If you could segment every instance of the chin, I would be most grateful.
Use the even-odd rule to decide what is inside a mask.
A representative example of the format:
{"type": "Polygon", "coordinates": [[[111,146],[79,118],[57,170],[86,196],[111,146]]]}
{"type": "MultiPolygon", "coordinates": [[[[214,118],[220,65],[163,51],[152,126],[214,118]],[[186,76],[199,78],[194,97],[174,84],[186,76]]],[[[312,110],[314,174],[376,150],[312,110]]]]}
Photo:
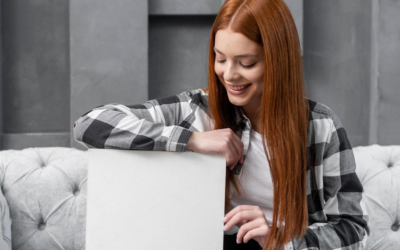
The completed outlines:
{"type": "Polygon", "coordinates": [[[230,96],[228,92],[228,98],[231,104],[232,104],[236,106],[242,107],[242,106],[246,105],[247,102],[244,99],[230,96]]]}

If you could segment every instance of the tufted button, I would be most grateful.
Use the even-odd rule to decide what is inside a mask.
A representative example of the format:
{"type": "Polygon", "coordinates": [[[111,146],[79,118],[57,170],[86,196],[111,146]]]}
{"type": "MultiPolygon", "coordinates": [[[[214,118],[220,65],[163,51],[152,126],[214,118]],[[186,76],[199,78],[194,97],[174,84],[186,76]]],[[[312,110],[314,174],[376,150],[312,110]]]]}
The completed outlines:
{"type": "Polygon", "coordinates": [[[46,228],[46,224],[42,223],[41,224],[40,223],[38,227],[39,229],[40,230],[44,230],[46,228]]]}
{"type": "Polygon", "coordinates": [[[391,228],[393,231],[397,231],[399,229],[399,225],[396,223],[392,225],[391,228]]]}
{"type": "Polygon", "coordinates": [[[45,168],[47,166],[44,160],[45,159],[40,158],[40,163],[39,164],[41,168],[45,168]]]}
{"type": "Polygon", "coordinates": [[[74,193],[75,196],[78,196],[80,194],[80,190],[75,190],[74,193]]]}
{"type": "Polygon", "coordinates": [[[388,168],[389,168],[393,167],[393,163],[389,163],[388,168]]]}

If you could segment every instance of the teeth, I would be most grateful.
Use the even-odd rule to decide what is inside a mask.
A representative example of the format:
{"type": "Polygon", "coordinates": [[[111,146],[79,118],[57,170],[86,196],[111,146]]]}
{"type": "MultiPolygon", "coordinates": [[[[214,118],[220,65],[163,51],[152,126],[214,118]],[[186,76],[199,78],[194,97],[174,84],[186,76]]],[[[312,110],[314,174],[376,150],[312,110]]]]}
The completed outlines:
{"type": "Polygon", "coordinates": [[[247,88],[245,87],[249,85],[243,85],[241,86],[230,86],[230,88],[236,91],[239,91],[245,89],[243,88],[247,88]]]}

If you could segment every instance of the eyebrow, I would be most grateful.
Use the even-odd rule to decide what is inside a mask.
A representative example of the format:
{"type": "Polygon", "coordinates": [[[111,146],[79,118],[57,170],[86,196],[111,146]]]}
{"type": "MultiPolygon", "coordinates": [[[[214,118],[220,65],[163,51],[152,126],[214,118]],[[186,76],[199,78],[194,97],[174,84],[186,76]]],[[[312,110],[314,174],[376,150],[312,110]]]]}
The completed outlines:
{"type": "MultiPolygon", "coordinates": [[[[236,58],[251,57],[256,57],[256,55],[248,54],[242,54],[244,55],[239,55],[233,56],[236,58]]],[[[219,53],[223,55],[224,55],[223,53],[214,47],[214,51],[219,53]]]]}

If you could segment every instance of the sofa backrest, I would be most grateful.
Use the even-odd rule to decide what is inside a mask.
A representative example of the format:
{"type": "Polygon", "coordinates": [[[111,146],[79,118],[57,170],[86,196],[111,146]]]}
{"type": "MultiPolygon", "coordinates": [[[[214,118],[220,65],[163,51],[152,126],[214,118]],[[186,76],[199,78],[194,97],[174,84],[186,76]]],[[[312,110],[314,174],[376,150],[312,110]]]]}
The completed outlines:
{"type": "Polygon", "coordinates": [[[363,196],[369,216],[368,226],[370,230],[370,234],[367,241],[367,249],[397,250],[400,249],[400,232],[399,228],[400,224],[400,146],[382,146],[375,145],[371,146],[354,148],[354,153],[356,160],[357,167],[356,171],[358,176],[363,184],[364,192],[363,196]]]}
{"type": "Polygon", "coordinates": [[[0,152],[0,169],[3,173],[0,178],[3,192],[9,204],[12,221],[12,249],[27,250],[47,250],[62,249],[79,250],[85,248],[86,195],[87,169],[87,161],[86,152],[70,148],[29,148],[22,150],[9,150],[0,152]]]}

